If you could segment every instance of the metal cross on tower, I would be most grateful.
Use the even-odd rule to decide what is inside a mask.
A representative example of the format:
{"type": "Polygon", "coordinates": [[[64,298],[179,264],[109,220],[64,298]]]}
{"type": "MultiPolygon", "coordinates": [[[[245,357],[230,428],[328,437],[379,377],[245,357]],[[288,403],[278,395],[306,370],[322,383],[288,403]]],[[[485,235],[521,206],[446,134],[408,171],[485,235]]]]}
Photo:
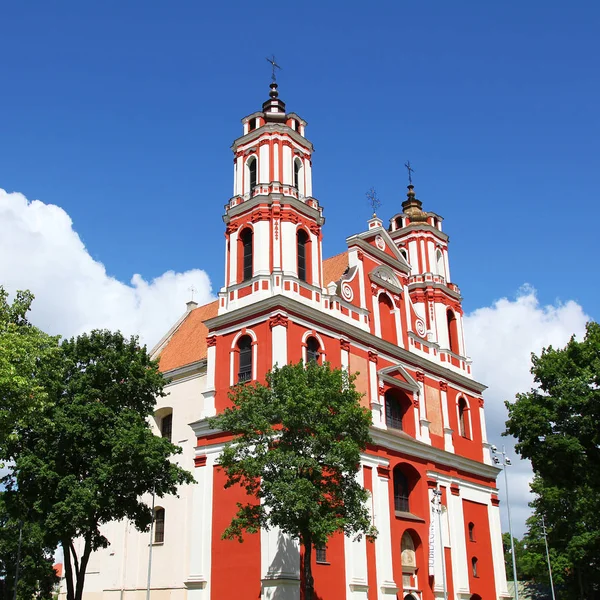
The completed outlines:
{"type": "Polygon", "coordinates": [[[191,294],[191,300],[193,303],[194,299],[194,294],[198,291],[193,285],[189,287],[188,290],[191,294]]]}
{"type": "Polygon", "coordinates": [[[266,59],[271,65],[272,67],[272,81],[276,83],[276,69],[280,69],[281,71],[281,68],[276,62],[275,56],[273,54],[270,59],[268,56],[266,59]]]}
{"type": "Polygon", "coordinates": [[[414,173],[414,169],[411,167],[410,162],[411,161],[407,161],[404,166],[406,167],[408,172],[408,176],[409,184],[412,185],[412,173],[414,173]]]}

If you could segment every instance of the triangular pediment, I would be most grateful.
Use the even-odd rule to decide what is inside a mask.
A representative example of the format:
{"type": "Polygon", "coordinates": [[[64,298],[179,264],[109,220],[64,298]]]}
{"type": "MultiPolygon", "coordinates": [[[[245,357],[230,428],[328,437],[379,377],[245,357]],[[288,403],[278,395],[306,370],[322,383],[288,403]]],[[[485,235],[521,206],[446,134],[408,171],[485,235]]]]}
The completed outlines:
{"type": "Polygon", "coordinates": [[[394,365],[393,366],[387,367],[378,371],[378,377],[383,381],[389,384],[411,392],[416,392],[420,389],[418,384],[416,381],[402,365],[394,365]]]}
{"type": "Polygon", "coordinates": [[[381,252],[398,264],[398,269],[408,274],[410,273],[411,268],[404,256],[400,251],[386,229],[382,227],[376,227],[347,239],[348,243],[355,239],[361,240],[373,249],[374,257],[381,252]]]}

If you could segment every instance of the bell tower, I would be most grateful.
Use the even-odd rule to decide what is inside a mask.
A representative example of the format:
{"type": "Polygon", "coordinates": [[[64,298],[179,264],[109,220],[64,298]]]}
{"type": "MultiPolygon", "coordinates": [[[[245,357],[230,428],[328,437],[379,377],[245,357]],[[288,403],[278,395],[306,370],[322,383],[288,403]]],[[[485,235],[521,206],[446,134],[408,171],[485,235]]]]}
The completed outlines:
{"type": "Polygon", "coordinates": [[[421,202],[416,196],[412,181],[408,186],[407,198],[402,204],[403,211],[391,218],[389,230],[390,235],[411,267],[411,272],[408,282],[408,290],[416,311],[425,323],[428,339],[439,346],[439,358],[456,366],[469,369],[464,342],[463,329],[463,314],[460,291],[457,285],[451,282],[448,255],[448,237],[442,230],[442,217],[436,213],[424,211],[421,202]]]}
{"type": "Polygon", "coordinates": [[[234,155],[233,196],[225,206],[226,246],[225,284],[219,295],[219,314],[227,312],[276,294],[300,297],[309,302],[319,303],[322,285],[321,229],[324,219],[318,202],[312,195],[312,160],[313,146],[305,137],[306,121],[296,114],[286,112],[286,104],[279,98],[278,85],[274,80],[270,85],[269,98],[262,104],[262,110],[242,118],[243,135],[234,141],[232,149],[234,155]]]}

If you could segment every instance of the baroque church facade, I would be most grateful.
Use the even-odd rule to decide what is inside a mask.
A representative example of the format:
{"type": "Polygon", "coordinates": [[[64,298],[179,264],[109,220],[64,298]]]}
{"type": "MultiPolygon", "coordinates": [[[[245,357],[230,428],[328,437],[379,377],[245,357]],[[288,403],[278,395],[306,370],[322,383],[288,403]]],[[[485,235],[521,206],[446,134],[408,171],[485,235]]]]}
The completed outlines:
{"type": "Polygon", "coordinates": [[[152,600],[301,600],[301,547],[276,529],[246,536],[244,543],[220,539],[245,492],[237,488],[224,489],[225,476],[216,464],[228,434],[211,430],[206,421],[229,405],[228,389],[239,382],[259,380],[276,364],[313,360],[360,373],[355,383],[373,417],[372,443],[362,457],[358,478],[370,494],[370,513],[379,534],[374,541],[350,539],[338,533],[312,555],[316,597],[322,600],[431,600],[441,598],[471,600],[509,599],[505,575],[496,476],[487,441],[482,384],[473,379],[465,345],[460,291],[450,278],[448,240],[439,215],[424,210],[411,185],[401,211],[386,226],[375,214],[364,232],[347,237],[347,251],[327,259],[322,259],[323,211],[312,190],[312,145],[306,137],[306,122],[295,113],[288,113],[274,82],[262,110],[243,118],[243,135],[234,141],[234,194],[225,207],[226,264],[224,285],[215,301],[202,307],[189,301],[187,311],[152,351],[169,382],[166,397],[158,400],[153,427],[183,449],[176,462],[194,472],[195,484],[181,488],[179,497],[157,499],[152,539],[126,522],[111,523],[104,529],[111,546],[94,554],[87,571],[85,600],[141,600],[145,598],[151,552],[150,586],[152,600]]]}

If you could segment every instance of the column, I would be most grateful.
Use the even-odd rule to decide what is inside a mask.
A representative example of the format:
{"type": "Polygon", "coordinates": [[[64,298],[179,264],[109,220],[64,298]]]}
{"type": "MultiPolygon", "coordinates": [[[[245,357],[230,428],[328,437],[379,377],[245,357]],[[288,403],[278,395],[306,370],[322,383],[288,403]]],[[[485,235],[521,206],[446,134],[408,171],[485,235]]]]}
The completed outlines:
{"type": "Polygon", "coordinates": [[[272,354],[272,364],[273,366],[277,365],[281,367],[287,364],[287,335],[288,317],[280,312],[269,319],[269,326],[271,330],[272,354]]]}
{"type": "MultiPolygon", "coordinates": [[[[348,587],[346,595],[346,600],[368,600],[367,550],[366,547],[367,542],[364,536],[358,542],[349,537],[344,535],[345,574],[348,587]]],[[[365,485],[362,466],[356,476],[357,481],[362,485],[365,485]]]]}

